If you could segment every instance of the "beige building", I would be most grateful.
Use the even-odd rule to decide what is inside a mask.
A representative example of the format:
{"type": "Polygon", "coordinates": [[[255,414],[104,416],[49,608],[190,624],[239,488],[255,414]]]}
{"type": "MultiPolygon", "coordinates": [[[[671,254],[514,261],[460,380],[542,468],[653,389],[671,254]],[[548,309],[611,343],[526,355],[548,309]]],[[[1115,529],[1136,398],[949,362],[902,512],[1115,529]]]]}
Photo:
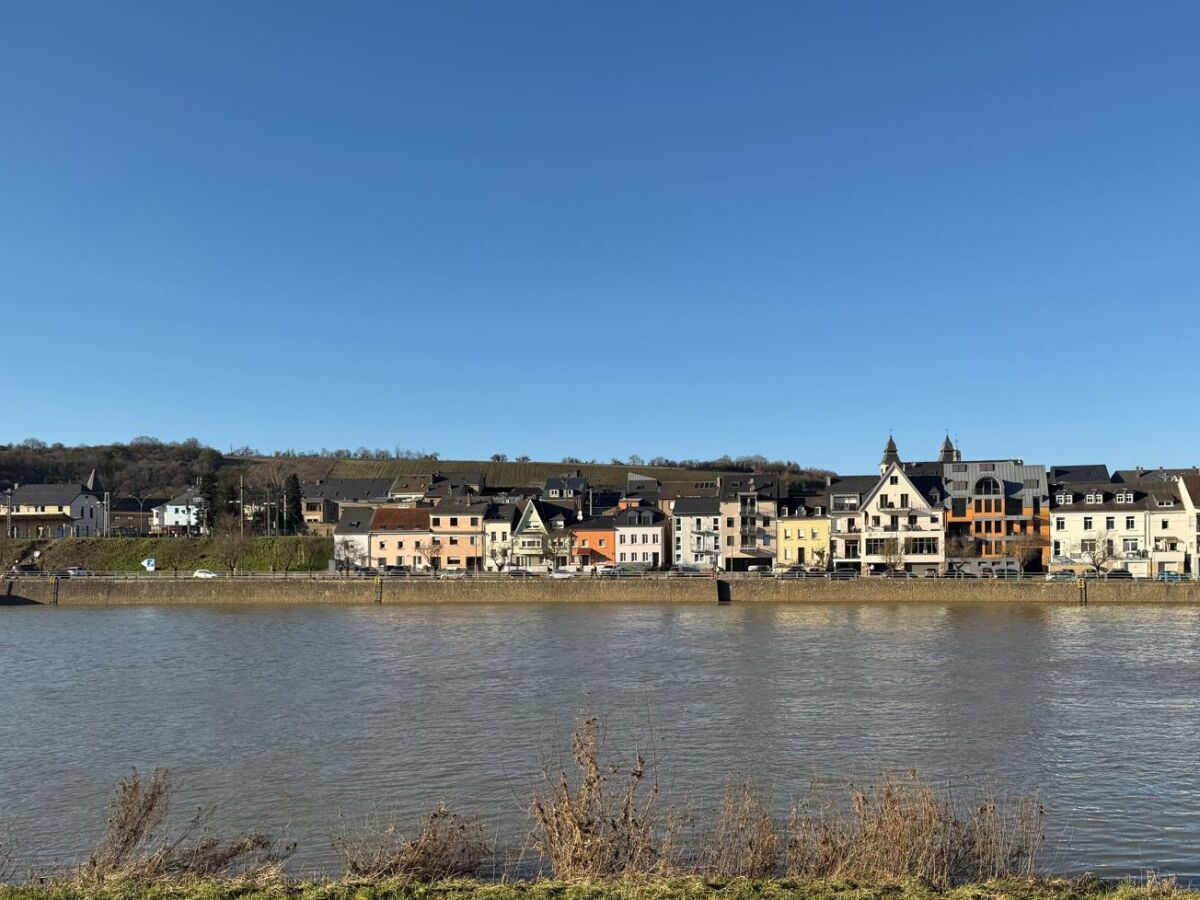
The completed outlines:
{"type": "Polygon", "coordinates": [[[485,533],[484,520],[488,510],[488,502],[478,498],[467,496],[444,499],[429,511],[429,523],[434,542],[442,548],[439,556],[440,568],[444,570],[463,570],[475,572],[484,570],[485,550],[485,533]]]}
{"type": "Polygon", "coordinates": [[[773,566],[776,554],[776,536],[780,482],[771,476],[748,475],[722,478],[720,498],[721,564],[726,571],[744,571],[753,566],[773,566]]]}

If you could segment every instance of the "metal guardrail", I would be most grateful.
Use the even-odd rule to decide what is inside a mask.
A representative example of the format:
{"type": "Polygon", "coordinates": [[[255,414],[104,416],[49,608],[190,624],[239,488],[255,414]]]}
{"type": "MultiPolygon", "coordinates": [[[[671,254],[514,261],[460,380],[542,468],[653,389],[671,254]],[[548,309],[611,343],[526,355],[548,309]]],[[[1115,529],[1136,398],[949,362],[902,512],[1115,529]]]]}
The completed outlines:
{"type": "MultiPolygon", "coordinates": [[[[326,571],[312,572],[219,572],[212,569],[213,575],[196,578],[191,571],[142,573],[136,572],[89,572],[85,575],[70,575],[64,572],[7,572],[0,576],[2,580],[43,579],[144,581],[223,580],[294,581],[360,581],[364,580],[403,581],[467,580],[501,582],[529,579],[552,581],[659,580],[694,579],[736,581],[749,580],[844,581],[997,581],[1032,584],[1049,582],[1075,583],[1078,577],[1053,578],[1044,573],[1029,573],[1022,575],[977,575],[950,574],[928,575],[904,574],[839,575],[830,573],[745,572],[666,572],[662,571],[601,573],[577,572],[567,577],[552,577],[546,572],[426,573],[378,573],[372,572],[338,573],[326,571]]],[[[1191,574],[1173,574],[1168,579],[1157,576],[1110,577],[1106,576],[1086,576],[1086,581],[1132,581],[1170,584],[1196,581],[1200,578],[1191,574]]]]}

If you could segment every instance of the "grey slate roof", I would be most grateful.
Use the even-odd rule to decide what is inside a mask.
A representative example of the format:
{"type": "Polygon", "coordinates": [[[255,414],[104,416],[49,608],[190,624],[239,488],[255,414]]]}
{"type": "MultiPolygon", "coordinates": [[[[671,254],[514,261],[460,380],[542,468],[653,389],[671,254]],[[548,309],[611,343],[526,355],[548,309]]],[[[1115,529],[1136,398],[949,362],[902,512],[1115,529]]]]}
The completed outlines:
{"type": "Polygon", "coordinates": [[[680,497],[675,502],[673,508],[673,516],[718,516],[720,512],[720,500],[716,497],[680,497]]]}
{"type": "Polygon", "coordinates": [[[95,496],[83,483],[74,483],[42,484],[24,484],[12,490],[12,498],[14,505],[28,505],[65,506],[69,505],[81,494],[89,494],[95,496]]]}
{"type": "Polygon", "coordinates": [[[1109,470],[1106,464],[1082,464],[1080,465],[1056,465],[1050,467],[1048,477],[1050,484],[1092,483],[1110,480],[1109,470]]]}
{"type": "Polygon", "coordinates": [[[335,536],[367,535],[370,531],[375,508],[366,506],[356,506],[343,509],[334,531],[335,536]]]}
{"type": "Polygon", "coordinates": [[[330,479],[318,482],[309,482],[301,485],[302,498],[306,500],[327,500],[333,502],[362,502],[375,499],[386,498],[392,483],[392,479],[330,479]]]}
{"type": "Polygon", "coordinates": [[[618,511],[613,517],[615,527],[643,527],[649,525],[660,525],[665,521],[666,517],[662,511],[655,507],[641,506],[643,507],[633,507],[618,511]],[[650,521],[644,522],[639,520],[648,517],[650,521]]]}

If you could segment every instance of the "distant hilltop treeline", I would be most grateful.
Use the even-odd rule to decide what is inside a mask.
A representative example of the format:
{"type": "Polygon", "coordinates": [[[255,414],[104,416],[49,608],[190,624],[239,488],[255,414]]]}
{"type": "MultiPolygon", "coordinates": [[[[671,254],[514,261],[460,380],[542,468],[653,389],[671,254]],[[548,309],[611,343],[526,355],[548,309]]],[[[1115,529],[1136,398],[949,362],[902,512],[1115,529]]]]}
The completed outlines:
{"type": "Polygon", "coordinates": [[[303,451],[290,449],[265,453],[244,445],[222,452],[194,438],[169,442],[141,435],[125,443],[68,446],[32,438],[13,444],[0,444],[0,491],[18,484],[84,481],[94,469],[108,489],[123,496],[174,495],[209,475],[227,486],[243,478],[251,482],[275,482],[292,473],[306,481],[334,478],[396,477],[438,469],[483,471],[491,482],[517,485],[562,474],[566,467],[592,478],[610,474],[621,478],[632,468],[667,481],[682,469],[723,473],[768,473],[817,480],[834,473],[788,460],[770,460],[763,455],[723,456],[708,460],[631,456],[626,460],[586,460],[569,456],[557,461],[535,461],[527,457],[493,453],[488,460],[443,460],[438,453],[403,449],[368,448],[303,451]]]}

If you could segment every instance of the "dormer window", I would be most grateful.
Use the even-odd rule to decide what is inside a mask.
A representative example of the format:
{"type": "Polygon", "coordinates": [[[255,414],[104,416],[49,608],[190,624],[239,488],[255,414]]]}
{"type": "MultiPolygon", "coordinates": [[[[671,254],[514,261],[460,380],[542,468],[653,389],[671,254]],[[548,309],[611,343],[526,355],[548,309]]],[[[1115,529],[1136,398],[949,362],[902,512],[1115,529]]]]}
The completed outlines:
{"type": "Polygon", "coordinates": [[[1069,493],[1059,493],[1056,497],[1056,503],[1060,505],[1067,505],[1073,502],[1073,494],[1069,493]]]}
{"type": "Polygon", "coordinates": [[[1115,498],[1117,503],[1132,503],[1134,499],[1132,493],[1121,492],[1117,494],[1115,498]]]}
{"type": "Polygon", "coordinates": [[[1160,498],[1157,502],[1157,506],[1165,508],[1174,506],[1174,500],[1169,498],[1163,499],[1160,498]]]}
{"type": "Polygon", "coordinates": [[[1102,493],[1088,493],[1086,496],[1086,503],[1091,504],[1098,504],[1103,502],[1103,497],[1102,493]]]}

